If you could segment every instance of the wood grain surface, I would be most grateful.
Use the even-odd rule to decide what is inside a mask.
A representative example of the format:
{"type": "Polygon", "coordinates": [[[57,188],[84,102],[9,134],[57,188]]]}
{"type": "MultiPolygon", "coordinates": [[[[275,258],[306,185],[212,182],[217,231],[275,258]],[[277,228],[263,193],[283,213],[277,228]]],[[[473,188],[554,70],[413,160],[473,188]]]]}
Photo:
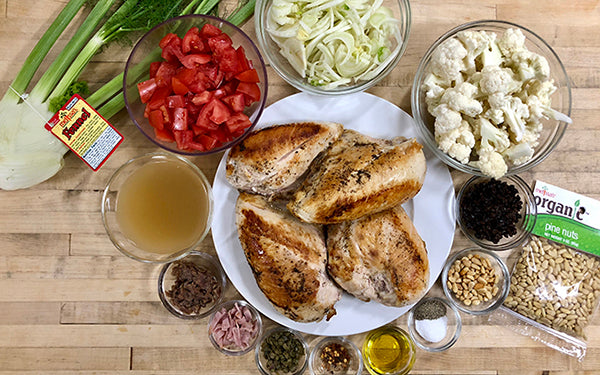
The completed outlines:
{"type": "MultiPolygon", "coordinates": [[[[94,173],[71,153],[66,156],[64,168],[50,180],[27,190],[0,192],[0,375],[27,374],[61,375],[82,374],[112,375],[185,374],[258,374],[252,354],[239,357],[226,357],[213,349],[207,337],[207,319],[192,323],[174,318],[160,304],[156,290],[156,281],[160,266],[138,263],[119,254],[106,236],[100,214],[101,192],[110,175],[128,159],[157,149],[133,126],[124,110],[111,121],[125,136],[124,142],[101,169],[94,173]]],[[[600,2],[596,0],[550,0],[546,1],[492,0],[413,0],[412,5],[412,29],[406,53],[392,73],[369,92],[389,101],[410,113],[410,89],[419,60],[434,40],[450,28],[468,21],[483,19],[509,20],[534,30],[552,46],[561,58],[571,79],[573,97],[572,124],[556,150],[541,164],[521,176],[528,182],[541,179],[600,200],[600,2]]],[[[530,375],[600,374],[600,319],[596,318],[589,327],[588,354],[581,362],[485,318],[462,315],[464,324],[462,335],[454,347],[444,353],[429,353],[419,349],[413,374],[530,375]]],[[[4,92],[32,47],[67,0],[0,0],[0,92],[4,92]]],[[[95,58],[83,74],[94,89],[123,69],[126,49],[110,48],[95,58]]],[[[296,92],[269,67],[269,104],[296,92]]],[[[192,159],[212,180],[221,154],[192,159]]],[[[469,246],[468,241],[457,231],[452,251],[469,246]]],[[[200,247],[204,252],[216,253],[210,235],[200,247]]],[[[451,171],[456,186],[469,177],[459,172],[451,171]]],[[[242,28],[255,38],[254,23],[251,19],[242,28]]],[[[360,345],[365,336],[361,334],[349,338],[360,345]]],[[[395,324],[406,328],[406,317],[400,317],[395,324]]],[[[441,295],[439,283],[429,294],[441,295]]],[[[227,291],[228,297],[237,296],[231,286],[227,291]]],[[[67,39],[61,37],[56,47],[61,48],[67,39]]],[[[319,338],[307,335],[310,344],[319,338]]]]}

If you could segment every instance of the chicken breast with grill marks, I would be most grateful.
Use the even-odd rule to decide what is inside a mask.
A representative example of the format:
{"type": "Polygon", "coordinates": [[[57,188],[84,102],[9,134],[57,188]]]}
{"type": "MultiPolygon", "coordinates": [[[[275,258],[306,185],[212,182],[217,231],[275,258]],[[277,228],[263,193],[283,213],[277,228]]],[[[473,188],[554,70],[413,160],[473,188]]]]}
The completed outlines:
{"type": "Polygon", "coordinates": [[[330,122],[305,122],[273,126],[255,131],[237,145],[230,150],[226,165],[226,178],[230,184],[240,190],[268,196],[284,193],[298,187],[300,182],[314,159],[327,148],[342,134],[343,126],[339,124],[330,122]]]}
{"type": "Polygon", "coordinates": [[[327,227],[328,271],[332,278],[347,292],[364,301],[373,300],[389,306],[401,307],[415,302],[427,292],[429,278],[429,265],[426,247],[409,217],[400,205],[391,209],[355,220],[327,227]]]}
{"type": "Polygon", "coordinates": [[[277,310],[294,321],[303,322],[321,321],[324,317],[328,319],[335,315],[334,305],[341,297],[341,291],[328,276],[326,271],[327,251],[322,227],[301,222],[283,208],[281,210],[272,205],[265,197],[241,192],[236,205],[236,221],[240,242],[259,287],[277,310]]]}
{"type": "Polygon", "coordinates": [[[305,222],[325,224],[331,224],[355,219],[375,212],[379,212],[403,203],[415,196],[420,190],[423,184],[426,172],[426,162],[422,147],[415,139],[403,139],[385,140],[372,138],[352,130],[345,130],[342,135],[330,148],[294,195],[288,206],[291,212],[305,222]]]}

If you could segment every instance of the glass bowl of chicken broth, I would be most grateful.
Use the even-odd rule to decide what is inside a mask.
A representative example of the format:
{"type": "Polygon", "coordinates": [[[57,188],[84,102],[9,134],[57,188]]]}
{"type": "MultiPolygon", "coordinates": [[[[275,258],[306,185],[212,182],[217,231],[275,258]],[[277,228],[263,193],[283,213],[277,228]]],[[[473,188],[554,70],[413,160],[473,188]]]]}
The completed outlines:
{"type": "Polygon", "coordinates": [[[115,171],[104,190],[101,210],[103,222],[108,235],[115,247],[126,256],[139,261],[154,263],[165,263],[177,260],[188,254],[203,240],[209,231],[213,213],[213,198],[210,184],[201,170],[187,159],[173,154],[152,153],[131,159],[115,171]]]}
{"type": "Polygon", "coordinates": [[[556,148],[571,121],[571,90],[569,78],[559,57],[550,45],[543,38],[527,28],[510,22],[494,20],[485,20],[466,23],[456,27],[439,37],[423,56],[414,79],[411,97],[411,105],[418,132],[425,145],[448,166],[470,174],[495,178],[522,173],[539,164],[556,148]]]}

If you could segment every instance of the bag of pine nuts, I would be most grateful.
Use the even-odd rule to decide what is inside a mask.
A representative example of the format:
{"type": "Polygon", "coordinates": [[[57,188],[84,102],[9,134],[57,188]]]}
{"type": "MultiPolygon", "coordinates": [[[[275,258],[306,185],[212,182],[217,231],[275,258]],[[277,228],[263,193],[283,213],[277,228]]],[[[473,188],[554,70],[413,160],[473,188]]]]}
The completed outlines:
{"type": "Polygon", "coordinates": [[[503,324],[512,325],[516,330],[565,353],[582,360],[586,352],[586,329],[596,311],[600,297],[600,233],[600,202],[568,191],[537,180],[534,190],[537,212],[536,222],[529,240],[510,256],[514,262],[512,269],[510,291],[503,305],[502,311],[494,319],[503,316],[503,324]],[[508,321],[511,317],[519,320],[514,324],[508,321]]]}

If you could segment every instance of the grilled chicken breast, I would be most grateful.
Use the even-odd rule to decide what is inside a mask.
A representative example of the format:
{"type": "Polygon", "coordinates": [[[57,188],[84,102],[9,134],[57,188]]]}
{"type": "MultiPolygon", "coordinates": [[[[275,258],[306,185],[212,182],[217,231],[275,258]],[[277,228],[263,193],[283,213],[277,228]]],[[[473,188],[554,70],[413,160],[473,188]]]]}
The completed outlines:
{"type": "Polygon", "coordinates": [[[415,196],[422,187],[426,171],[426,162],[422,147],[415,139],[397,139],[390,141],[371,138],[352,130],[345,130],[342,135],[332,146],[294,195],[288,206],[289,210],[303,221],[312,223],[329,224],[351,220],[396,206],[415,196]]]}
{"type": "Polygon", "coordinates": [[[297,182],[307,171],[311,163],[320,153],[326,149],[342,134],[343,126],[337,123],[325,122],[306,122],[274,126],[262,129],[252,133],[240,143],[231,149],[227,159],[226,168],[226,177],[229,183],[240,190],[269,196],[286,192],[298,186],[297,182]]]}
{"type": "Polygon", "coordinates": [[[236,205],[236,221],[241,244],[259,287],[278,311],[295,321],[302,322],[321,321],[324,317],[328,319],[335,314],[334,304],[341,298],[341,291],[326,274],[327,253],[323,230],[320,226],[303,223],[294,217],[284,208],[280,210],[274,207],[264,197],[241,192],[236,205]]]}
{"type": "Polygon", "coordinates": [[[401,206],[400,206],[353,221],[327,226],[327,244],[329,260],[328,271],[332,278],[347,292],[364,301],[374,300],[386,305],[401,307],[415,302],[426,293],[429,279],[429,264],[425,244],[417,232],[412,222],[401,206]]]}

